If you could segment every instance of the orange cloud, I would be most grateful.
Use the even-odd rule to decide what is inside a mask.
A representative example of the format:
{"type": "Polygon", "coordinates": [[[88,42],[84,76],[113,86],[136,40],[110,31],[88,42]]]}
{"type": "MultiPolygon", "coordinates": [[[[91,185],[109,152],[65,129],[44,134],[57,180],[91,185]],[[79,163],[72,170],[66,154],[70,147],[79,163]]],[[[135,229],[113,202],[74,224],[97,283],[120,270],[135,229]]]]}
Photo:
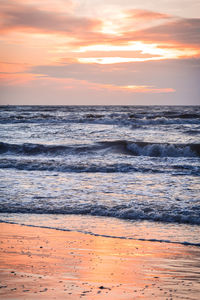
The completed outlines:
{"type": "Polygon", "coordinates": [[[34,80],[34,79],[38,77],[38,74],[22,73],[0,73],[0,85],[7,86],[15,86],[19,85],[23,86],[29,83],[34,80]]]}
{"type": "Polygon", "coordinates": [[[39,84],[39,87],[44,86],[48,87],[50,85],[54,85],[55,89],[72,90],[79,88],[87,91],[91,90],[102,91],[112,91],[128,93],[142,93],[146,94],[151,93],[149,94],[156,93],[154,94],[163,93],[172,93],[176,90],[172,88],[157,88],[153,86],[131,85],[126,86],[122,86],[111,84],[103,84],[91,82],[85,80],[81,80],[69,78],[60,78],[46,77],[42,75],[37,74],[29,74],[23,73],[25,74],[0,74],[0,82],[6,86],[27,86],[27,85],[31,86],[31,83],[34,81],[39,84]]]}
{"type": "MultiPolygon", "coordinates": [[[[110,52],[106,57],[113,57],[111,63],[118,60],[113,58],[116,57],[120,57],[111,48],[118,47],[118,52],[122,48],[126,48],[126,53],[131,50],[137,50],[144,54],[151,54],[152,58],[156,56],[160,59],[165,59],[181,57],[192,57],[200,55],[200,18],[194,19],[179,18],[160,13],[143,10],[130,10],[124,16],[120,21],[120,25],[116,27],[117,20],[112,21],[109,25],[107,24],[103,31],[103,35],[91,36],[87,38],[76,40],[72,41],[72,47],[81,49],[80,53],[84,47],[89,47],[90,52],[85,51],[85,57],[89,57],[92,47],[94,47],[95,51],[99,51],[99,55],[95,57],[98,64],[98,56],[100,64],[103,60],[101,58],[105,56],[105,52],[103,48],[110,48],[110,52]],[[141,48],[137,49],[131,49],[132,45],[140,43],[141,48]],[[154,53],[151,51],[154,46],[154,53]],[[116,30],[112,32],[112,27],[116,30]],[[113,33],[106,34],[107,31],[113,33]],[[146,49],[149,47],[150,52],[146,49]],[[162,51],[157,50],[162,48],[162,51]]],[[[121,53],[119,62],[128,61],[121,59],[128,56],[124,54],[121,53]]],[[[138,56],[139,59],[142,56],[138,56]]]]}
{"type": "Polygon", "coordinates": [[[142,21],[146,20],[147,21],[151,21],[151,20],[155,21],[157,19],[161,20],[162,19],[168,19],[172,17],[170,15],[157,12],[141,9],[133,9],[128,11],[127,12],[128,18],[135,19],[141,19],[142,21]]]}
{"type": "Polygon", "coordinates": [[[115,71],[108,67],[105,71],[100,67],[97,68],[89,65],[85,66],[80,64],[73,60],[69,60],[68,64],[51,66],[46,66],[40,67],[40,71],[44,71],[39,73],[39,70],[33,74],[31,70],[37,69],[37,67],[33,67],[30,69],[30,73],[28,73],[28,66],[25,64],[4,63],[0,63],[1,72],[0,75],[0,84],[6,86],[31,86],[31,82],[35,81],[40,82],[39,86],[47,86],[50,84],[57,85],[57,89],[75,89],[79,87],[89,90],[104,91],[102,90],[114,91],[118,91],[128,93],[171,93],[175,91],[173,88],[158,88],[154,86],[144,85],[136,85],[128,84],[130,85],[125,85],[116,81],[116,83],[105,83],[107,80],[100,82],[102,80],[96,79],[98,80],[84,79],[85,76],[87,79],[87,73],[91,71],[91,76],[95,76],[95,72],[96,73],[102,72],[102,76],[110,70],[110,76],[115,71]],[[66,72],[67,68],[71,71],[66,72]],[[82,73],[82,77],[81,79],[80,73],[82,73]],[[74,69],[76,71],[74,74],[74,69]]]}
{"type": "Polygon", "coordinates": [[[30,65],[18,63],[2,62],[0,62],[0,83],[7,86],[12,85],[18,85],[25,84],[29,82],[39,75],[36,74],[32,74],[28,73],[25,72],[30,68],[30,65]]]}
{"type": "Polygon", "coordinates": [[[7,62],[0,62],[0,67],[1,73],[12,73],[23,72],[30,67],[26,64],[15,63],[7,62]]]}
{"type": "Polygon", "coordinates": [[[81,62],[89,62],[88,58],[91,57],[91,63],[108,63],[111,56],[110,63],[116,62],[141,61],[144,57],[144,61],[152,58],[163,59],[182,57],[198,56],[200,53],[200,19],[182,19],[161,13],[142,9],[134,9],[126,11],[121,11],[121,19],[111,16],[109,21],[105,19],[90,18],[76,15],[72,10],[72,1],[61,1],[63,6],[65,2],[65,13],[58,9],[53,10],[55,7],[55,1],[51,2],[49,7],[36,1],[29,0],[29,1],[20,0],[16,1],[8,0],[2,0],[0,6],[0,15],[1,19],[0,28],[1,33],[5,35],[9,33],[21,32],[29,34],[55,35],[51,38],[58,44],[57,49],[53,49],[55,58],[62,55],[58,53],[68,53],[68,57],[82,58],[81,62]],[[126,46],[125,52],[122,48],[117,50],[110,49],[106,54],[102,47],[121,46],[126,46]],[[100,51],[98,48],[93,51],[78,51],[81,47],[94,46],[100,46],[100,51]],[[130,45],[134,43],[140,43],[141,48],[137,49],[131,49],[130,45]],[[59,35],[63,38],[63,46],[58,38],[59,35]],[[151,45],[155,48],[153,52],[151,45]],[[149,43],[149,50],[146,48],[149,43]],[[69,4],[69,10],[66,9],[69,4]]]}
{"type": "Polygon", "coordinates": [[[123,91],[131,93],[171,93],[175,92],[175,89],[171,88],[157,88],[153,86],[149,86],[135,85],[122,86],[106,85],[102,85],[99,87],[103,88],[110,89],[110,90],[123,91]]]}

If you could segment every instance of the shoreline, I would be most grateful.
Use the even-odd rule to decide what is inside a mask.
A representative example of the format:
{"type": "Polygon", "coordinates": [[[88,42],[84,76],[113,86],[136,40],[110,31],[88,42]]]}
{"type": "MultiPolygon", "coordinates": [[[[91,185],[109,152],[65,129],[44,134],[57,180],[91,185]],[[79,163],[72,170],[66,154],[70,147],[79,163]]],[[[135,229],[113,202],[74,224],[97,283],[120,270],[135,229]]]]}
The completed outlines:
{"type": "Polygon", "coordinates": [[[74,300],[83,298],[88,300],[105,299],[153,299],[199,299],[200,293],[200,249],[196,247],[177,244],[156,243],[148,241],[130,240],[87,235],[82,233],[62,231],[51,229],[18,225],[16,224],[0,223],[0,271],[0,298],[5,299],[65,299],[74,300]]]}

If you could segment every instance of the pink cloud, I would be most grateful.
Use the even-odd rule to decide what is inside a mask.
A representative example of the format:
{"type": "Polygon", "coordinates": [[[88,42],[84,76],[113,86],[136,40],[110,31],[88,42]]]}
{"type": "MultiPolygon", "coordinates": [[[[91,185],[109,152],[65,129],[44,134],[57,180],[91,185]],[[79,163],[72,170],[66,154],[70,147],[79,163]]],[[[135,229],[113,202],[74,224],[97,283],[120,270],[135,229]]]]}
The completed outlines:
{"type": "Polygon", "coordinates": [[[79,89],[87,91],[91,90],[100,91],[116,91],[124,93],[132,94],[139,93],[151,93],[149,94],[156,93],[171,93],[176,91],[172,88],[157,88],[153,86],[134,85],[121,85],[109,84],[97,83],[89,81],[70,78],[63,78],[47,77],[41,74],[21,73],[2,73],[0,76],[0,85],[7,86],[27,86],[31,87],[33,82],[37,83],[39,88],[42,86],[48,88],[49,85],[53,85],[55,89],[60,90],[72,90],[79,89]]]}
{"type": "Polygon", "coordinates": [[[106,34],[101,31],[104,21],[94,18],[81,17],[74,14],[71,9],[71,2],[66,2],[69,7],[68,12],[65,7],[64,13],[59,10],[48,9],[43,5],[35,5],[30,1],[27,2],[21,1],[2,0],[0,4],[0,15],[1,19],[0,26],[0,32],[5,34],[8,32],[25,32],[30,33],[59,34],[68,37],[74,38],[74,41],[70,43],[72,47],[77,47],[83,45],[105,44],[120,45],[135,41],[143,41],[149,43],[161,43],[171,47],[184,45],[185,47],[189,46],[200,47],[200,18],[192,19],[175,18],[169,15],[157,12],[137,9],[126,11],[124,19],[120,20],[121,31],[119,35],[114,34],[106,34]],[[139,29],[133,24],[140,24],[144,29],[139,29]]]}
{"type": "Polygon", "coordinates": [[[31,5],[9,1],[3,1],[0,5],[1,10],[0,11],[1,22],[0,27],[1,32],[15,31],[16,30],[24,32],[34,32],[51,33],[55,33],[75,35],[81,32],[85,32],[91,31],[99,27],[102,24],[99,20],[82,17],[75,16],[67,12],[65,13],[58,12],[47,10],[42,9],[31,5]]]}
{"type": "Polygon", "coordinates": [[[195,19],[182,19],[170,21],[158,26],[154,26],[144,30],[124,32],[124,34],[122,37],[122,41],[131,41],[129,40],[135,41],[140,40],[153,43],[157,43],[176,44],[200,46],[200,18],[195,19]]]}

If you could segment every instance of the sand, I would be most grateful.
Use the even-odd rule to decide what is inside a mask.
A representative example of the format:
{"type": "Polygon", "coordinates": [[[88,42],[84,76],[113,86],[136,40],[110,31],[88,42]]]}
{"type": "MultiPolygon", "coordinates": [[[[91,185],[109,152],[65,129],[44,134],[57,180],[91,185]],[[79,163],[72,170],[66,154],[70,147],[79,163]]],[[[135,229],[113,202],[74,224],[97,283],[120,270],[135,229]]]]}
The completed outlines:
{"type": "Polygon", "coordinates": [[[200,249],[196,247],[165,243],[136,241],[123,239],[92,236],[75,232],[67,232],[1,223],[0,228],[0,299],[65,299],[69,300],[82,299],[107,299],[111,300],[124,299],[200,299],[200,249]]]}

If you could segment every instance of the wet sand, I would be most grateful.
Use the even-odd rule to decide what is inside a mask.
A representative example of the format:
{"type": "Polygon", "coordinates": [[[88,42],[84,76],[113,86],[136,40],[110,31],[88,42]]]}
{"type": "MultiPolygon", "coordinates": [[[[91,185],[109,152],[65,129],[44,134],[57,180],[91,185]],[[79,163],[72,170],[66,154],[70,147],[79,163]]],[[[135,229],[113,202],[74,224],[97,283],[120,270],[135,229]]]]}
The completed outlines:
{"type": "Polygon", "coordinates": [[[107,299],[111,300],[124,299],[200,299],[200,249],[196,247],[165,243],[136,241],[123,239],[92,236],[75,232],[67,232],[1,223],[0,228],[0,299],[65,299],[69,300],[84,299],[94,300],[99,299],[107,299]]]}

